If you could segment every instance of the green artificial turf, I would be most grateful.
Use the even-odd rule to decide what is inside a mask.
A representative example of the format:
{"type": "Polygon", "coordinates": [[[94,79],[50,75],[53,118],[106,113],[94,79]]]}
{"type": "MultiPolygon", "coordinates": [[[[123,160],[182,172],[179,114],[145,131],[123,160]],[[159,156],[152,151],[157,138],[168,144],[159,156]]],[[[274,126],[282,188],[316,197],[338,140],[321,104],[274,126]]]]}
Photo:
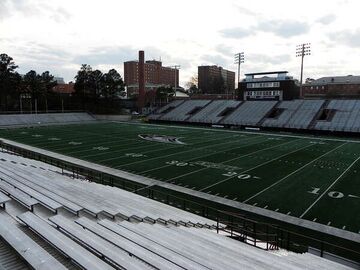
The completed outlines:
{"type": "Polygon", "coordinates": [[[41,127],[0,130],[0,137],[96,163],[146,176],[217,196],[298,217],[358,233],[360,231],[360,143],[352,141],[300,136],[289,136],[277,134],[253,133],[198,128],[143,124],[116,123],[91,124],[41,127]],[[183,144],[174,144],[149,141],[139,138],[139,134],[176,136],[183,144]]]}

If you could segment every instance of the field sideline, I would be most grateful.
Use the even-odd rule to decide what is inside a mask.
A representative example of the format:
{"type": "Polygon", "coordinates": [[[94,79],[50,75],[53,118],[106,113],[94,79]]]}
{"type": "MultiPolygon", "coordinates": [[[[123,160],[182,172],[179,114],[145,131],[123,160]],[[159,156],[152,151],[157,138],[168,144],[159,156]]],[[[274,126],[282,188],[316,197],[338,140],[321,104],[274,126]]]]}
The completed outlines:
{"type": "Polygon", "coordinates": [[[353,140],[337,139],[295,135],[271,134],[256,132],[229,131],[175,126],[108,122],[106,123],[43,127],[0,130],[0,137],[122,170],[236,201],[335,227],[360,234],[360,143],[353,140]],[[169,139],[170,143],[158,142],[169,139]],[[152,136],[154,135],[165,135],[169,137],[152,136]]]}

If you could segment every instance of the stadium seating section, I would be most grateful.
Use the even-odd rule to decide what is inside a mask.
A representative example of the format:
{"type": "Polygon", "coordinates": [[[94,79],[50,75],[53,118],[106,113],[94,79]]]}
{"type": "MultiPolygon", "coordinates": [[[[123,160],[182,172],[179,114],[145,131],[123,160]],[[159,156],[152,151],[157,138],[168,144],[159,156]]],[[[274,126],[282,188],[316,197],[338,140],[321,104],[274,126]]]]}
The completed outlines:
{"type": "Polygon", "coordinates": [[[247,101],[223,100],[175,100],[158,110],[153,114],[149,116],[149,120],[173,122],[181,122],[211,124],[234,126],[246,126],[255,127],[306,130],[332,131],[345,132],[360,132],[360,100],[303,100],[281,101],[247,101]]]}
{"type": "Polygon", "coordinates": [[[213,228],[216,222],[120,189],[72,178],[58,168],[41,162],[24,158],[8,153],[0,152],[0,195],[2,205],[0,209],[0,269],[95,269],[235,269],[351,269],[308,253],[298,254],[282,250],[269,252],[255,248],[217,233],[213,228]]]}
{"type": "Polygon", "coordinates": [[[65,124],[94,121],[96,119],[87,113],[46,113],[44,114],[18,114],[0,115],[0,126],[23,126],[43,124],[58,124],[67,123],[65,124]]]}

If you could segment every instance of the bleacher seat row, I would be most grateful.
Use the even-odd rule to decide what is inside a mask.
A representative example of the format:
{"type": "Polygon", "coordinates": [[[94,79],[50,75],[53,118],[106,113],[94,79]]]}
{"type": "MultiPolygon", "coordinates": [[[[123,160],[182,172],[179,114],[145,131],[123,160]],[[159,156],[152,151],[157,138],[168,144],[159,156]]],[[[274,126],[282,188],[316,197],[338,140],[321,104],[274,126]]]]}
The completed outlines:
{"type": "MultiPolygon", "coordinates": [[[[0,269],[22,269],[103,269],[192,269],[196,270],[223,269],[286,269],[295,270],[306,269],[349,270],[350,268],[310,254],[297,254],[283,250],[268,252],[250,246],[217,233],[211,228],[216,222],[207,219],[120,189],[72,178],[61,174],[61,169],[53,166],[7,153],[0,153],[0,204],[7,204],[0,208],[0,239],[5,241],[10,247],[12,252],[17,253],[29,267],[12,262],[4,267],[0,255],[0,269]],[[158,219],[175,221],[166,224],[154,222],[158,219]]],[[[6,250],[7,257],[10,251],[6,250]]]]}
{"type": "Polygon", "coordinates": [[[303,100],[281,101],[246,101],[224,100],[176,100],[161,108],[153,114],[149,116],[149,120],[178,122],[199,123],[238,126],[269,127],[275,128],[302,129],[348,132],[360,132],[360,100],[303,100]],[[318,117],[326,112],[326,117],[318,117]]]}
{"type": "Polygon", "coordinates": [[[63,124],[70,123],[89,122],[97,120],[94,117],[87,113],[83,113],[79,112],[80,113],[55,113],[33,114],[18,114],[0,115],[0,126],[23,126],[43,124],[63,124]]]}

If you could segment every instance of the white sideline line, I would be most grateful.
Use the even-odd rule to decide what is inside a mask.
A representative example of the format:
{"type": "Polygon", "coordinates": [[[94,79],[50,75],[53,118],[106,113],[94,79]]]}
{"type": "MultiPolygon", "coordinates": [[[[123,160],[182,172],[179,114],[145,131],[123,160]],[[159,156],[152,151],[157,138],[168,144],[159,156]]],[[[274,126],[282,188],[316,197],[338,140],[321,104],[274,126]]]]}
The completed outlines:
{"type": "Polygon", "coordinates": [[[360,156],[355,160],[354,160],[340,176],[336,179],[335,180],[319,197],[306,209],[300,217],[301,218],[306,214],[307,214],[310,209],[326,194],[327,194],[328,191],[343,177],[351,168],[360,158],[360,156]]]}
{"type": "MultiPolygon", "coordinates": [[[[272,159],[265,162],[259,164],[253,167],[239,173],[240,174],[242,174],[255,169],[262,166],[272,162],[284,156],[286,156],[298,151],[314,145],[310,144],[309,145],[305,145],[305,146],[286,153],[272,159]]],[[[202,191],[204,190],[223,183],[236,177],[238,176],[236,175],[227,178],[223,180],[208,186],[201,189],[198,191],[202,191]]],[[[285,143],[278,145],[278,146],[286,144],[295,141],[292,141],[285,143]]],[[[270,148],[261,149],[264,150],[268,150],[275,147],[268,147],[270,148]]],[[[298,140],[300,140],[299,138],[298,140]]]]}
{"type": "Polygon", "coordinates": [[[239,131],[241,130],[236,131],[224,129],[220,130],[218,129],[204,128],[194,127],[180,126],[153,124],[144,124],[125,122],[120,122],[112,121],[112,122],[120,124],[131,125],[149,125],[162,127],[166,126],[167,127],[178,128],[191,129],[200,130],[204,130],[218,132],[236,133],[245,134],[249,134],[268,135],[278,137],[287,137],[317,140],[333,141],[338,142],[343,142],[360,143],[360,140],[352,140],[338,139],[323,137],[316,137],[306,136],[282,134],[273,133],[261,132],[255,132],[239,131]]]}
{"type": "Polygon", "coordinates": [[[300,171],[309,165],[320,159],[326,155],[329,154],[334,151],[348,143],[344,143],[340,145],[329,151],[318,157],[307,163],[303,166],[301,167],[289,174],[277,181],[272,184],[266,188],[255,194],[247,199],[242,202],[245,203],[257,196],[261,194],[274,186],[280,183],[289,177],[296,173],[300,171]]]}

